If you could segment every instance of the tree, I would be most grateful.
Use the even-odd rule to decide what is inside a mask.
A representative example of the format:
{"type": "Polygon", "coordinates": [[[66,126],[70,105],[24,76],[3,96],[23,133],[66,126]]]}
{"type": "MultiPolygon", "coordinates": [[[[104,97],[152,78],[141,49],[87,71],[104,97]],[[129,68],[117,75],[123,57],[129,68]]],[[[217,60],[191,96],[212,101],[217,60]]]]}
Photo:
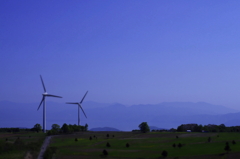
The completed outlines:
{"type": "Polygon", "coordinates": [[[60,130],[60,126],[57,124],[52,124],[52,130],[56,130],[58,132],[60,130]]]}
{"type": "Polygon", "coordinates": [[[34,130],[38,132],[42,130],[42,128],[40,124],[35,124],[33,128],[34,130]]]}
{"type": "Polygon", "coordinates": [[[182,125],[178,126],[177,130],[178,132],[182,132],[183,130],[183,123],[182,125]]]}
{"type": "Polygon", "coordinates": [[[203,127],[201,126],[203,125],[197,125],[193,127],[193,132],[201,132],[203,127]]]}
{"type": "Polygon", "coordinates": [[[69,133],[70,132],[70,128],[69,127],[65,122],[61,128],[62,132],[65,133],[69,133]]]}
{"type": "Polygon", "coordinates": [[[130,146],[128,142],[126,145],[127,148],[130,146]]]}
{"type": "Polygon", "coordinates": [[[109,147],[111,147],[109,143],[107,142],[106,146],[109,147]]]}
{"type": "Polygon", "coordinates": [[[226,130],[226,126],[223,124],[221,124],[218,126],[220,130],[220,132],[225,132],[226,130]]]}
{"type": "Polygon", "coordinates": [[[141,132],[146,133],[150,131],[150,129],[147,123],[148,122],[142,122],[139,126],[141,132]]]}

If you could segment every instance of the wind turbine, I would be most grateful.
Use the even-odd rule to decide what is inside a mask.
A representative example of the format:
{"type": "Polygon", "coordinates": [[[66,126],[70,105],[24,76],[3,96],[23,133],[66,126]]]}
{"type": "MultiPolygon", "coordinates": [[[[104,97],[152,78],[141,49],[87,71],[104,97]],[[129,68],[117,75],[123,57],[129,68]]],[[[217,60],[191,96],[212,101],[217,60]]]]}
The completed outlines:
{"type": "Polygon", "coordinates": [[[87,91],[80,102],[66,102],[66,104],[77,104],[78,106],[78,127],[80,124],[80,107],[83,112],[86,118],[87,118],[87,117],[81,105],[84,99],[88,92],[89,91],[87,91]]]}
{"type": "Polygon", "coordinates": [[[45,98],[48,97],[53,97],[62,98],[62,97],[54,95],[48,94],[46,91],[46,89],[41,75],[40,74],[41,81],[44,89],[44,93],[42,94],[43,96],[39,106],[37,110],[39,110],[40,107],[43,102],[43,131],[45,134],[46,130],[46,105],[45,98]]]}

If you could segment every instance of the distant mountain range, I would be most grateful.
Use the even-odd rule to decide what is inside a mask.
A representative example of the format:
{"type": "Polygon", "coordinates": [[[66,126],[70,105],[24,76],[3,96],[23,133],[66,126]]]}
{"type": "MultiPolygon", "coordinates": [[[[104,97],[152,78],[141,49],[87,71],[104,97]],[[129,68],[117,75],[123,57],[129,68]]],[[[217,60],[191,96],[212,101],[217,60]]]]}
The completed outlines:
{"type": "MultiPolygon", "coordinates": [[[[149,125],[153,125],[157,127],[166,129],[175,128],[180,125],[189,123],[206,124],[224,124],[228,126],[240,125],[240,112],[220,105],[215,105],[202,102],[195,103],[189,102],[168,102],[156,104],[126,106],[119,103],[111,104],[92,102],[83,102],[82,106],[88,118],[86,119],[81,112],[80,118],[81,125],[89,124],[89,128],[108,127],[116,128],[123,131],[138,129],[138,125],[142,122],[148,122],[149,125]]],[[[0,127],[33,127],[36,123],[40,123],[42,126],[42,107],[37,112],[38,103],[15,103],[7,101],[0,101],[0,127]]],[[[59,103],[47,101],[46,103],[47,117],[47,128],[50,129],[52,124],[59,124],[61,127],[63,123],[72,124],[77,124],[77,105],[68,105],[63,103],[59,103]]]]}
{"type": "Polygon", "coordinates": [[[150,130],[150,131],[155,130],[167,130],[165,128],[161,128],[154,126],[149,126],[150,130]]]}
{"type": "Polygon", "coordinates": [[[121,131],[117,129],[116,128],[106,127],[105,127],[100,127],[96,128],[93,128],[88,131],[121,131]]]}

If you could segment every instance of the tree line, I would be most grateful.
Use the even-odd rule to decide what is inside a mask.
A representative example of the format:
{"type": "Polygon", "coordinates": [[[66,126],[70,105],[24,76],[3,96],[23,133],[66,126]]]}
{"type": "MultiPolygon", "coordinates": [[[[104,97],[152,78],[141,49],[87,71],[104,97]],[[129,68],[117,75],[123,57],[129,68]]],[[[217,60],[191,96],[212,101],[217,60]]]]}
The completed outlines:
{"type": "Polygon", "coordinates": [[[32,131],[30,129],[26,128],[0,128],[0,132],[15,132],[28,131],[32,131]]]}
{"type": "MultiPolygon", "coordinates": [[[[167,130],[159,130],[162,131],[167,131],[176,132],[174,131],[180,132],[184,132],[188,131],[195,132],[240,132],[240,126],[232,126],[228,127],[223,124],[218,125],[212,124],[205,125],[191,124],[181,124],[181,125],[176,128],[178,129],[171,128],[173,129],[167,130]]],[[[132,132],[140,132],[145,133],[150,132],[150,129],[147,123],[148,122],[142,122],[138,127],[140,128],[137,130],[132,130],[132,132]]],[[[153,130],[151,131],[155,131],[157,130],[153,130]]]]}
{"type": "MultiPolygon", "coordinates": [[[[73,125],[64,123],[61,128],[58,124],[53,124],[51,130],[48,130],[47,133],[49,135],[53,135],[65,133],[70,133],[84,131],[88,131],[88,124],[85,124],[85,126],[77,125],[75,124],[73,125]]],[[[40,132],[42,131],[42,127],[39,123],[35,124],[33,128],[0,128],[0,132],[10,132],[14,133],[21,132],[40,132]]]]}
{"type": "Polygon", "coordinates": [[[74,125],[69,124],[69,125],[65,123],[64,123],[60,129],[60,126],[58,124],[54,124],[52,125],[52,129],[47,132],[47,135],[51,135],[64,134],[74,133],[75,132],[88,131],[88,124],[85,124],[85,126],[78,125],[74,124],[74,125]]]}
{"type": "Polygon", "coordinates": [[[240,132],[240,126],[232,126],[228,127],[223,124],[218,125],[210,124],[206,125],[190,124],[183,124],[179,126],[178,125],[177,131],[180,132],[184,132],[188,130],[191,130],[191,132],[240,132]]]}

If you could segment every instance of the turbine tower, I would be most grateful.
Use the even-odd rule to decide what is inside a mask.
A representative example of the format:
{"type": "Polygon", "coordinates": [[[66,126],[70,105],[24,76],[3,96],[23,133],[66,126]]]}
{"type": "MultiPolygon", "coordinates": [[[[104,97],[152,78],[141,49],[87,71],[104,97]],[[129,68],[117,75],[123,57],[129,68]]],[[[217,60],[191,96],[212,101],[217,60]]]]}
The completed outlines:
{"type": "Polygon", "coordinates": [[[39,110],[40,107],[43,102],[43,132],[46,133],[46,103],[45,98],[48,97],[53,97],[62,98],[62,97],[54,95],[48,94],[46,91],[46,90],[41,74],[40,76],[44,91],[43,95],[42,93],[43,96],[39,106],[37,110],[39,110]]]}
{"type": "Polygon", "coordinates": [[[87,91],[80,102],[73,102],[75,103],[71,102],[66,102],[66,104],[77,104],[78,106],[78,127],[80,124],[80,107],[83,112],[86,118],[87,118],[87,117],[81,105],[88,92],[89,91],[87,91]]]}

